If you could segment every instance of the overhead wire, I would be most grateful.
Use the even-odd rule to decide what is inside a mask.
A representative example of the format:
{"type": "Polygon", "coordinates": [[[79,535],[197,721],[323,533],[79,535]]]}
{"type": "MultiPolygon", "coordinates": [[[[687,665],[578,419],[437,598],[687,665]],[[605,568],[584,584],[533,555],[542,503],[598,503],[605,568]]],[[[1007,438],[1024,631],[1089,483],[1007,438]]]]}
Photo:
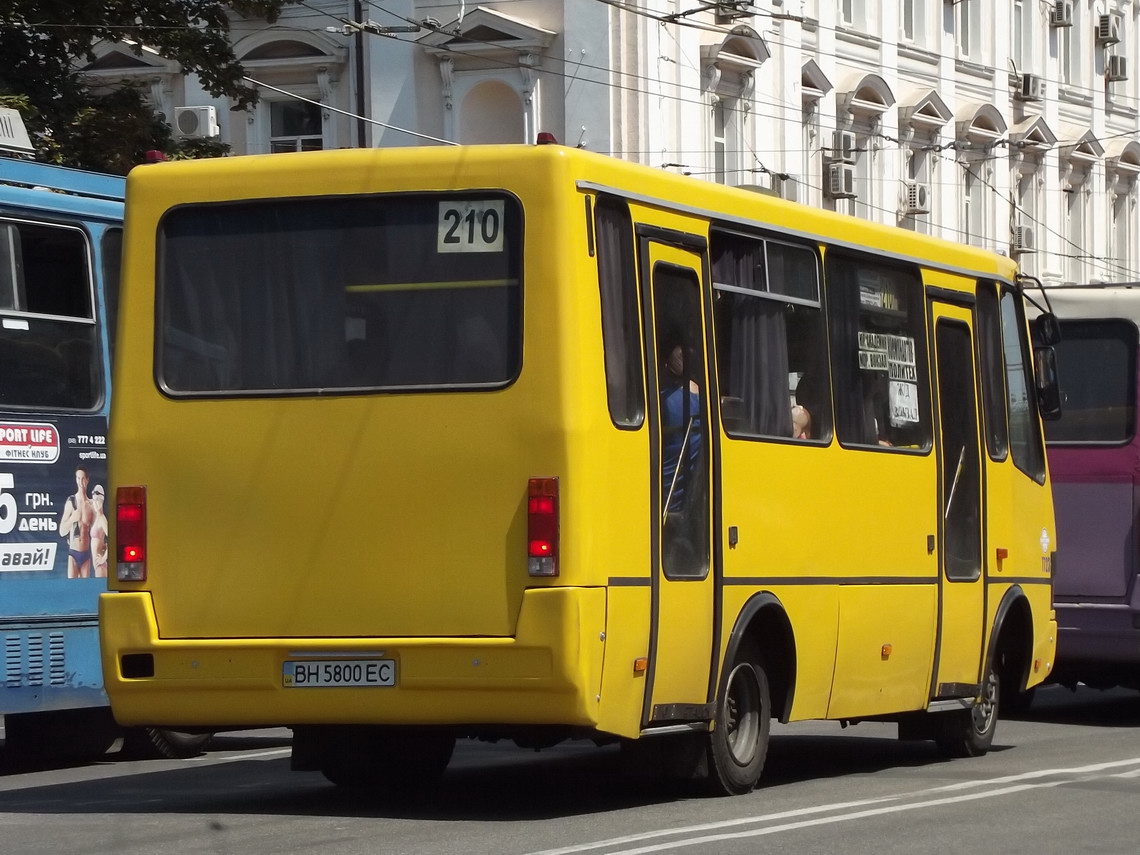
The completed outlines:
{"type": "MultiPolygon", "coordinates": [[[[547,56],[543,60],[552,60],[564,66],[573,64],[576,70],[574,75],[547,68],[535,68],[538,73],[629,92],[644,96],[707,107],[707,102],[703,97],[691,98],[675,93],[693,91],[702,96],[705,91],[701,86],[675,81],[667,81],[626,71],[616,72],[612,68],[587,63],[580,59],[570,60],[561,57],[547,56]],[[611,80],[598,80],[577,76],[582,67],[611,75],[616,73],[626,80],[656,84],[659,88],[651,89],[625,83],[615,83],[611,80]]],[[[712,5],[698,7],[681,13],[659,14],[625,0],[597,0],[601,3],[621,11],[655,20],[665,26],[670,24],[729,35],[732,29],[690,20],[685,16],[712,9],[712,5]]],[[[395,131],[439,143],[455,144],[451,141],[413,131],[311,100],[247,76],[246,80],[254,84],[343,115],[395,131]]],[[[928,146],[906,144],[890,135],[877,132],[869,135],[889,143],[900,151],[926,151],[944,161],[943,151],[964,149],[958,141],[928,146]]],[[[327,17],[345,25],[358,24],[327,10],[302,1],[296,5],[309,9],[311,13],[294,15],[291,19],[327,17]]],[[[765,173],[786,179],[794,176],[769,169],[759,155],[769,151],[756,149],[746,143],[749,152],[758,166],[734,171],[748,173],[765,173]]],[[[449,34],[442,26],[434,26],[428,21],[417,21],[373,3],[373,8],[397,19],[442,33],[449,34]]],[[[758,118],[780,119],[782,116],[730,104],[725,105],[726,110],[743,114],[750,113],[758,118]]],[[[1019,205],[1012,201],[1013,208],[1030,221],[1069,243],[1073,242],[1030,215],[1019,205]]],[[[755,102],[763,106],[786,110],[797,106],[785,100],[756,97],[755,102]]],[[[1009,157],[996,150],[1002,145],[1013,145],[1007,138],[990,144],[996,151],[983,159],[996,161],[1009,157]]],[[[775,19],[804,20],[793,15],[769,12],[753,8],[753,13],[775,19]]],[[[1135,129],[1098,137],[1098,141],[1137,136],[1135,129]]],[[[311,29],[274,23],[271,28],[286,32],[312,32],[311,29]]],[[[452,44],[436,46],[455,55],[476,56],[452,44]]],[[[513,68],[517,63],[480,54],[477,58],[513,68]]],[[[851,30],[851,27],[828,27],[813,21],[814,28],[833,31],[841,35],[851,30]]],[[[707,156],[713,152],[707,149],[668,150],[682,155],[697,154],[707,156]]],[[[809,163],[819,153],[828,151],[830,147],[821,144],[818,148],[804,151],[809,163]]],[[[1000,191],[989,182],[978,176],[981,183],[1002,200],[1007,201],[1000,191]]],[[[380,32],[371,34],[385,36],[393,40],[416,45],[419,40],[402,38],[380,32]]],[[[774,44],[788,45],[778,33],[768,33],[766,39],[774,44]]],[[[796,177],[806,188],[821,189],[805,177],[796,177]]],[[[1066,84],[1066,88],[1073,91],[1093,92],[1088,88],[1066,84]]],[[[897,210],[870,206],[876,210],[897,216],[897,210]]],[[[881,43],[906,48],[905,43],[895,43],[880,39],[881,43]]],[[[691,70],[700,70],[690,59],[684,64],[691,70]]],[[[35,26],[47,27],[58,26],[49,22],[37,22],[35,26]]],[[[483,41],[465,35],[465,41],[477,43],[483,41]]],[[[995,74],[1004,72],[991,66],[983,66],[995,74]]],[[[1057,254],[1063,257],[1089,257],[1073,254],[1057,254]]],[[[688,170],[690,175],[714,174],[688,170]]],[[[656,152],[640,151],[626,154],[655,154],[656,152]]],[[[958,229],[948,228],[943,224],[943,230],[961,233],[958,229]]],[[[1057,141],[1057,147],[1073,143],[1066,141],[1057,141]]],[[[237,21],[232,29],[246,29],[237,21]]],[[[679,42],[673,39],[678,51],[683,50],[679,42]]],[[[1123,96],[1126,100],[1139,101],[1136,97],[1123,96]]],[[[960,159],[955,159],[955,163],[965,163],[960,159]]],[[[670,56],[662,58],[675,62],[670,56]]],[[[11,22],[19,25],[27,22],[11,22]]],[[[1119,94],[1115,100],[1121,101],[1119,94]]],[[[779,153],[780,149],[770,153],[779,153]]]]}

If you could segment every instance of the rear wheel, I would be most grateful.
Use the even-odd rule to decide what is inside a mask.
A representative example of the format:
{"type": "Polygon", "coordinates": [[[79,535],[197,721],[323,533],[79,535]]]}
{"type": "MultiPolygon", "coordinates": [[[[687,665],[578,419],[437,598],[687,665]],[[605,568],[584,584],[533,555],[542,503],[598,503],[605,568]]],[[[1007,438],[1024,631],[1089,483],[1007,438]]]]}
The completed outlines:
{"type": "Polygon", "coordinates": [[[987,665],[986,677],[982,684],[980,697],[971,709],[939,714],[940,718],[935,739],[938,746],[947,755],[953,757],[968,757],[981,756],[989,750],[996,730],[1000,692],[1000,680],[992,665],[987,665]]]}
{"type": "Polygon", "coordinates": [[[212,733],[192,733],[152,727],[134,727],[126,731],[122,750],[123,754],[133,759],[185,759],[202,755],[212,738],[212,733]]]}
{"type": "Polygon", "coordinates": [[[770,692],[766,673],[752,645],[743,643],[730,670],[717,703],[717,712],[714,728],[708,735],[708,786],[713,793],[730,795],[747,793],[755,787],[762,771],[767,751],[771,720],[770,692]]]}

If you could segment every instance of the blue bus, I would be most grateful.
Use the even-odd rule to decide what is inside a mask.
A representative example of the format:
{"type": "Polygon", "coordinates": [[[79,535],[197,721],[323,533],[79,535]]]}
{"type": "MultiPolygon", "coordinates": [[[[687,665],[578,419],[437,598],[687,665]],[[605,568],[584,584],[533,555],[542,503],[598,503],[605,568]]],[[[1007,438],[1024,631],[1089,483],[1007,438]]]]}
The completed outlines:
{"type": "MultiPolygon", "coordinates": [[[[124,734],[115,726],[103,688],[97,622],[98,595],[105,590],[109,551],[107,437],[112,352],[122,237],[125,179],[0,156],[0,628],[4,661],[0,673],[0,713],[4,718],[6,755],[100,754],[124,734]]],[[[208,736],[142,730],[125,735],[129,741],[169,757],[198,752],[208,736]]]]}

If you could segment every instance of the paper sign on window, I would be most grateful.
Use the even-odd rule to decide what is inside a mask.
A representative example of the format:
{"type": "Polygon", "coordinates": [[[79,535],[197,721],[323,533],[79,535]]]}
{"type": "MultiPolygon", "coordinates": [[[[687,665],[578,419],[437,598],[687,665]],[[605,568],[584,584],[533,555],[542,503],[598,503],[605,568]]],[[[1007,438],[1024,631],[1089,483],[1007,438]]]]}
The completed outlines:
{"type": "Polygon", "coordinates": [[[483,199],[479,200],[454,200],[440,202],[437,232],[437,253],[457,252],[501,252],[503,248],[504,216],[504,203],[502,199],[494,200],[483,199]]]}
{"type": "Polygon", "coordinates": [[[890,422],[892,426],[897,427],[920,422],[918,394],[918,387],[916,383],[903,382],[891,380],[889,384],[889,396],[890,422]]]}

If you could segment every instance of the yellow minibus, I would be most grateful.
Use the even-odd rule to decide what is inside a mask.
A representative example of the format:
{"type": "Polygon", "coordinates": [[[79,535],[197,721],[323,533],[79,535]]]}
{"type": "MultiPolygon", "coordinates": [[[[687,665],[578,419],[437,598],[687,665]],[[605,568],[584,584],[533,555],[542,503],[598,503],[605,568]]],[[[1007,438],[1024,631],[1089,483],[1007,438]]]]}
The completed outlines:
{"type": "Polygon", "coordinates": [[[100,616],[106,686],[119,722],[186,728],[292,727],[294,769],[320,770],[337,785],[387,787],[430,781],[446,769],[456,738],[507,738],[536,748],[574,737],[616,742],[724,793],[748,792],[761,775],[772,719],[898,720],[900,737],[933,739],[950,755],[982,754],[992,742],[1002,685],[1026,690],[1049,675],[1055,646],[1051,561],[1056,541],[1029,330],[1015,263],[1000,255],[558,145],[343,150],[148,165],[130,173],[110,458],[116,495],[115,570],[100,616]]]}

